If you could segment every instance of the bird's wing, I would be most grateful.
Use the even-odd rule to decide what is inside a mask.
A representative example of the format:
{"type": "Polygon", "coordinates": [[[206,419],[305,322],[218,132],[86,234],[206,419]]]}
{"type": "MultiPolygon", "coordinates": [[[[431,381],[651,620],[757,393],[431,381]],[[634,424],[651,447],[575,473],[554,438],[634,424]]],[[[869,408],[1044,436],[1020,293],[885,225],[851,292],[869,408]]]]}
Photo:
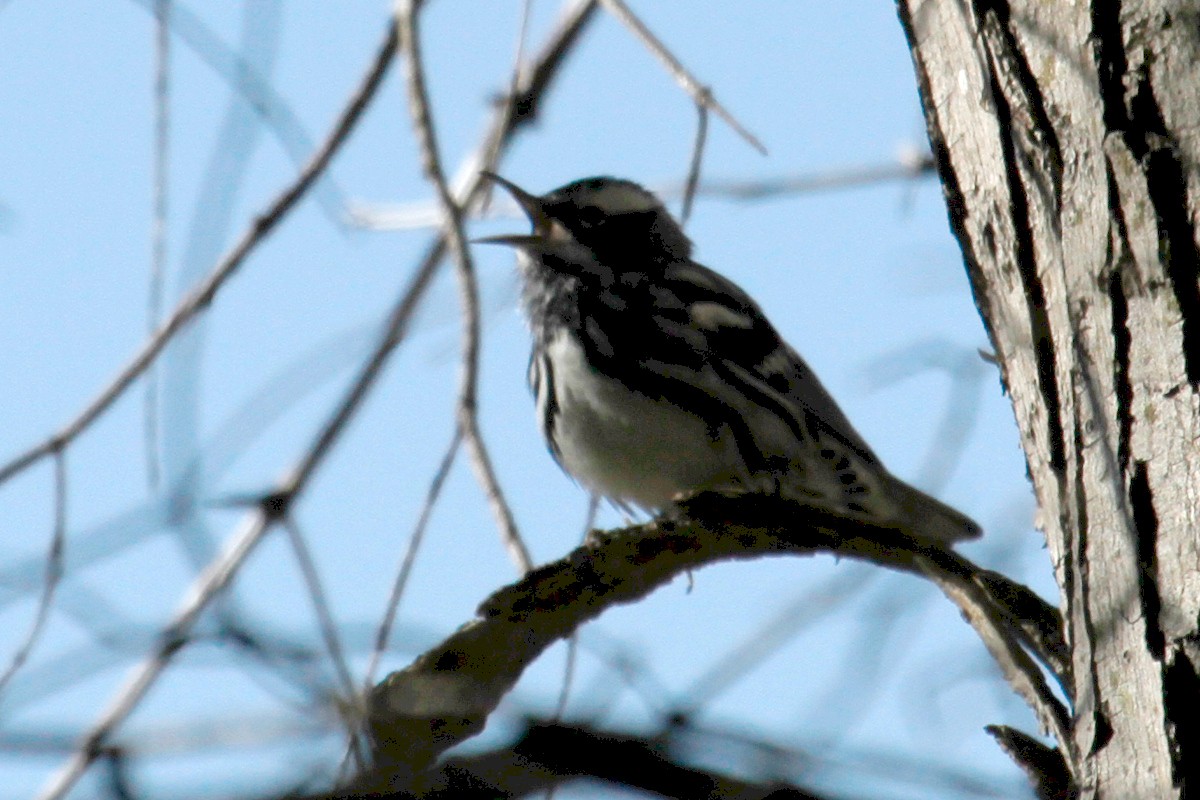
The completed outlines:
{"type": "Polygon", "coordinates": [[[714,271],[694,262],[685,261],[667,267],[663,286],[681,301],[671,313],[676,324],[686,329],[686,337],[694,350],[700,351],[729,379],[740,380],[745,388],[760,396],[765,404],[785,403],[794,414],[804,417],[803,423],[843,443],[868,463],[877,463],[878,459],[798,353],[782,339],[754,301],[736,284],[714,271]]]}

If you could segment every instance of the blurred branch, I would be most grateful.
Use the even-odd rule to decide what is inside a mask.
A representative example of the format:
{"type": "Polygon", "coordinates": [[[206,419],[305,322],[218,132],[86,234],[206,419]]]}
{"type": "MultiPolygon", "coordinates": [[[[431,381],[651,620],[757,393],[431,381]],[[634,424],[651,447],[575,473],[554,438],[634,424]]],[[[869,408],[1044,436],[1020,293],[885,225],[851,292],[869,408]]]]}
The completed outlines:
{"type": "MultiPolygon", "coordinates": [[[[180,472],[201,474],[198,482],[206,486],[217,485],[230,468],[272,424],[357,361],[367,357],[378,333],[378,324],[359,323],[348,331],[336,333],[297,353],[281,370],[266,376],[249,397],[214,427],[203,446],[197,449],[192,464],[180,472]]],[[[148,541],[177,519],[174,491],[168,491],[124,509],[96,523],[73,530],[64,569],[69,580],[148,541]]],[[[134,624],[127,616],[105,600],[101,592],[88,590],[77,580],[68,584],[71,592],[58,595],[57,607],[95,635],[97,628],[129,630],[134,624]]],[[[37,556],[9,559],[0,565],[0,611],[28,595],[43,591],[44,558],[37,556]]],[[[230,504],[219,499],[216,504],[230,504]]]]}
{"type": "Polygon", "coordinates": [[[655,734],[601,727],[594,722],[567,724],[532,718],[513,743],[473,754],[447,758],[410,783],[370,786],[366,781],[313,795],[289,795],[290,800],[322,800],[362,798],[510,798],[532,796],[579,780],[596,781],[657,797],[718,799],[765,798],[824,798],[879,797],[878,789],[860,788],[858,794],[827,795],[802,784],[825,786],[853,780],[855,786],[870,787],[885,779],[894,787],[881,796],[1007,798],[1022,796],[1020,782],[981,778],[975,771],[965,772],[940,765],[934,756],[898,758],[884,750],[864,750],[847,759],[828,752],[822,741],[810,745],[782,744],[760,739],[727,728],[701,727],[688,718],[662,719],[655,734]],[[707,768],[715,760],[724,765],[724,772],[707,768]]]}
{"type": "MultiPolygon", "coordinates": [[[[336,710],[328,704],[320,708],[308,708],[305,714],[269,712],[259,708],[209,717],[144,723],[114,739],[107,747],[134,759],[166,758],[211,754],[215,751],[266,747],[303,739],[313,740],[331,735],[342,720],[336,718],[336,710]]],[[[69,754],[76,748],[77,742],[72,729],[28,729],[9,725],[0,735],[0,752],[41,757],[69,754]]]]}
{"type": "Polygon", "coordinates": [[[453,798],[489,800],[499,797],[521,797],[551,789],[574,780],[587,779],[639,790],[656,796],[689,800],[712,800],[719,797],[746,800],[826,800],[830,797],[778,781],[756,782],[717,771],[684,765],[672,754],[670,731],[660,737],[647,737],[574,725],[534,722],[511,747],[453,759],[408,784],[363,784],[311,797],[307,800],[386,798],[453,798]]]}
{"type": "Polygon", "coordinates": [[[354,92],[326,140],[312,157],[295,181],[281,192],[262,214],[254,219],[235,246],[220,261],[210,275],[190,292],[115,378],[79,415],[56,434],[0,467],[0,484],[56,451],[67,446],[109,408],[153,362],[171,340],[198,314],[208,307],[224,284],[295,206],[326,168],[356,125],[378,88],[395,54],[397,36],[393,25],[389,25],[386,34],[358,88],[354,92]]]}
{"type": "MultiPolygon", "coordinates": [[[[752,180],[715,179],[709,178],[699,181],[695,190],[695,196],[745,201],[760,200],[907,180],[934,175],[932,159],[924,154],[903,156],[895,163],[857,167],[847,167],[821,172],[752,180]]],[[[436,227],[440,222],[436,205],[427,200],[409,203],[357,204],[349,206],[348,223],[355,227],[381,231],[404,230],[436,227]]],[[[689,178],[682,182],[658,184],[648,187],[664,201],[687,197],[689,178]]],[[[521,216],[519,208],[511,200],[494,204],[482,218],[515,218],[521,216]]]]}
{"type": "MultiPolygon", "coordinates": [[[[723,197],[740,200],[758,200],[773,197],[863,186],[935,175],[934,162],[929,154],[904,152],[896,162],[886,164],[839,168],[822,172],[781,177],[774,179],[744,180],[704,180],[699,193],[704,196],[723,197]]],[[[661,191],[664,197],[676,196],[684,191],[684,186],[667,186],[661,191]]]]}
{"type": "Polygon", "coordinates": [[[935,495],[944,488],[965,451],[967,441],[977,425],[985,379],[993,375],[974,349],[960,346],[935,338],[929,338],[887,351],[865,364],[863,370],[868,388],[873,391],[934,371],[944,371],[949,378],[945,408],[935,433],[929,437],[931,444],[914,484],[935,495]]]}
{"type": "MultiPolygon", "coordinates": [[[[152,177],[153,204],[151,238],[151,270],[147,292],[147,335],[152,335],[159,324],[162,311],[167,255],[170,123],[170,33],[172,0],[154,0],[155,34],[154,135],[152,177]]],[[[149,490],[157,491],[160,479],[159,449],[158,380],[156,371],[152,366],[147,375],[145,398],[145,453],[149,490]]]]}
{"type": "MultiPolygon", "coordinates": [[[[291,106],[259,69],[231,47],[184,3],[167,0],[171,7],[168,15],[169,29],[242,99],[264,123],[266,129],[272,133],[291,162],[298,168],[304,168],[307,154],[314,149],[315,144],[291,106]]],[[[328,176],[322,176],[315,190],[317,198],[330,218],[336,221],[343,203],[340,191],[328,176]]],[[[160,6],[165,0],[133,0],[150,11],[159,19],[160,6]]]]}
{"type": "Polygon", "coordinates": [[[465,777],[503,790],[506,783],[544,776],[553,782],[542,786],[512,787],[514,794],[525,794],[572,779],[588,778],[673,798],[743,798],[747,800],[770,797],[774,800],[820,800],[827,797],[776,781],[759,783],[710,770],[682,765],[669,751],[670,738],[646,737],[586,727],[557,724],[532,724],[508,754],[503,751],[449,761],[442,772],[455,784],[465,777]]]}
{"type": "Polygon", "coordinates": [[[693,679],[674,708],[677,714],[688,716],[695,715],[714,699],[742,679],[800,633],[820,621],[826,620],[834,609],[849,602],[878,573],[863,570],[847,576],[840,574],[820,585],[807,589],[750,631],[739,644],[714,661],[697,678],[693,679]]]}
{"type": "Polygon", "coordinates": [[[1068,741],[1068,714],[1047,687],[1040,671],[1023,650],[1022,632],[1005,623],[991,596],[977,581],[981,570],[962,556],[894,529],[867,524],[759,494],[732,498],[704,493],[686,503],[679,517],[607,532],[562,559],[538,569],[484,601],[476,618],[404,669],[389,676],[375,690],[368,705],[378,767],[402,782],[425,770],[441,752],[481,731],[488,717],[530,663],[548,647],[611,606],[637,601],[678,575],[719,561],[779,555],[810,555],[821,552],[851,557],[932,579],[960,609],[1002,667],[1005,676],[1059,741],[1068,741]]]}

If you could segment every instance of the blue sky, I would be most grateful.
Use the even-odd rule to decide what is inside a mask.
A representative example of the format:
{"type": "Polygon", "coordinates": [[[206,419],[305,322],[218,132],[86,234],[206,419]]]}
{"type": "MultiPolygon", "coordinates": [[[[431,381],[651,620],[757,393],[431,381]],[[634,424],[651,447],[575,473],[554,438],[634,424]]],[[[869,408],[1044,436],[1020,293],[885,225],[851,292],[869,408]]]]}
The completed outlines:
{"type": "MultiPolygon", "coordinates": [[[[160,464],[167,481],[202,463],[190,517],[148,485],[141,382],[68,449],[67,572],[43,637],[0,701],[0,768],[14,796],[29,796],[66,757],[63,749],[20,750],[20,734],[77,735],[105,705],[182,597],[199,564],[232,535],[243,512],[233,501],[270,487],[301,452],[340,395],[431,235],[427,230],[367,231],[346,224],[347,212],[433,198],[421,175],[400,74],[396,69],[324,182],[245,263],[198,325],[160,361],[160,464]],[[65,684],[64,657],[86,674],[65,684]]],[[[890,469],[973,515],[988,532],[963,552],[1045,590],[1052,586],[1011,417],[996,371],[974,352],[988,347],[933,178],[746,202],[702,196],[688,225],[698,258],[744,286],[807,359],[890,469]],[[958,406],[973,423],[947,470],[939,428],[952,400],[948,362],[958,367],[958,406]]],[[[582,635],[580,668],[568,715],[645,729],[657,713],[615,674],[612,657],[633,658],[661,707],[682,702],[714,664],[776,617],[803,626],[750,673],[702,705],[701,720],[829,754],[866,751],[925,756],[1012,788],[1020,779],[981,728],[996,722],[1036,730],[955,611],[926,585],[850,563],[806,557],[707,568],[634,606],[611,610],[582,635]]],[[[154,24],[146,2],[9,2],[0,11],[0,461],[6,461],[66,424],[110,381],[145,339],[152,222],[154,24]]],[[[166,309],[211,266],[283,186],[338,113],[382,36],[386,2],[183,4],[172,39],[166,309]],[[296,122],[285,130],[265,126],[213,65],[240,47],[296,122]]],[[[770,150],[764,157],[713,118],[703,165],[706,178],[754,180],[894,163],[925,139],[908,52],[891,3],[742,3],[739,7],[631,1],[632,8],[770,150]]],[[[450,270],[442,270],[412,334],[296,509],[358,672],[432,473],[451,436],[460,320],[450,270]]],[[[219,644],[191,647],[117,735],[146,749],[133,778],[150,796],[214,794],[262,786],[337,762],[336,725],[324,736],[273,739],[266,723],[313,723],[310,694],[219,644]],[[246,730],[270,741],[195,750],[178,736],[246,730]]],[[[697,113],[689,99],[627,30],[601,14],[556,83],[544,113],[499,164],[500,173],[536,192],[591,174],[616,174],[655,187],[679,183],[689,163],[697,113]]],[[[517,307],[511,252],[476,247],[484,310],[480,421],[518,521],[538,562],[564,555],[581,537],[587,498],[553,463],[540,440],[524,378],[529,343],[517,307]]],[[[393,670],[467,619],[484,595],[515,577],[467,462],[460,457],[434,515],[384,668],[393,670]]],[[[431,1],[422,32],[438,133],[449,174],[474,147],[510,71],[519,21],[518,2],[431,1]]],[[[34,618],[36,575],[52,530],[52,472],[47,461],[0,487],[0,656],[5,664],[34,618]]],[[[284,537],[278,532],[254,554],[235,584],[238,607],[259,625],[319,649],[313,613],[284,537]]],[[[500,738],[520,713],[553,709],[564,666],[559,647],[533,667],[488,730],[500,738]]],[[[526,53],[535,52],[558,14],[558,2],[534,2],[526,53]]],[[[520,220],[472,221],[474,237],[520,230],[520,220]]],[[[831,772],[819,784],[872,792],[877,784],[831,772]]],[[[312,667],[316,687],[334,686],[328,663],[312,667]]]]}

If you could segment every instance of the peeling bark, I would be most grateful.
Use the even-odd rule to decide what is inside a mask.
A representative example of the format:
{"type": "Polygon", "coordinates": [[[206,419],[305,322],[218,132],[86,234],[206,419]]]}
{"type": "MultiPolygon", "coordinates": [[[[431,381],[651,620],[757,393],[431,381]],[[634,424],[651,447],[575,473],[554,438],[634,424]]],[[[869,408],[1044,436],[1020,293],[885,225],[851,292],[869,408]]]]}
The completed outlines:
{"type": "Polygon", "coordinates": [[[1058,583],[1071,669],[1065,677],[1074,703],[1069,736],[1058,744],[1079,797],[1183,798],[1189,788],[1200,791],[1200,726],[1192,709],[1199,698],[1200,547],[1196,537],[1200,506],[1200,245],[1200,10],[1179,0],[1040,2],[1030,0],[899,0],[953,229],[961,244],[971,283],[1012,401],[1058,583]]]}

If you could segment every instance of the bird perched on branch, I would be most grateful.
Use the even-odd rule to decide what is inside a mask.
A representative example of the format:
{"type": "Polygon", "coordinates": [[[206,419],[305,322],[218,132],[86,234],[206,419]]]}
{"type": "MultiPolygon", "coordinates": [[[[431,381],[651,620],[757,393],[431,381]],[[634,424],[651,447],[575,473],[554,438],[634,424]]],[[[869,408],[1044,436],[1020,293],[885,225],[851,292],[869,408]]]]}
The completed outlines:
{"type": "Polygon", "coordinates": [[[977,536],[981,530],[971,519],[889,474],[800,356],[782,339],[754,301],[732,281],[692,260],[692,243],[656,196],[633,182],[609,177],[587,177],[537,197],[496,174],[484,174],[512,195],[533,224],[531,234],[498,236],[482,240],[516,247],[523,288],[523,305],[534,340],[529,375],[543,434],[560,466],[591,490],[619,504],[658,512],[697,492],[770,492],[846,517],[898,528],[912,535],[947,543],[977,536]]]}

